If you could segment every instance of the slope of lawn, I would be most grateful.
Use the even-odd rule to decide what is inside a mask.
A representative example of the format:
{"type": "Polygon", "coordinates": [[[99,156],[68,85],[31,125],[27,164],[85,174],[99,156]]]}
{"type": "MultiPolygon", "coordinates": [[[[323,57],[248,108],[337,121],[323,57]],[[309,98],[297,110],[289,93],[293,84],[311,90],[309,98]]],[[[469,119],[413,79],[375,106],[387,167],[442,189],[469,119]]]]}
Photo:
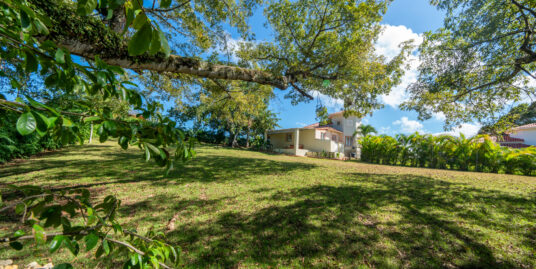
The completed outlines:
{"type": "MultiPolygon", "coordinates": [[[[6,184],[31,184],[59,188],[88,187],[94,192],[96,200],[112,193],[122,199],[121,222],[128,227],[144,231],[152,227],[166,232],[169,241],[182,247],[184,267],[267,268],[295,267],[340,268],[428,268],[432,267],[453,268],[536,268],[536,178],[527,177],[374,165],[359,163],[285,156],[207,146],[199,147],[197,159],[183,166],[178,166],[168,177],[153,164],[145,164],[138,149],[122,150],[110,141],[105,144],[74,147],[0,167],[0,188],[7,193],[6,184]]],[[[17,252],[0,245],[0,259],[11,258],[18,264],[26,264],[32,261],[60,263],[69,261],[83,268],[104,267],[85,253],[75,258],[65,250],[51,256],[44,250],[32,253],[30,248],[17,252]]],[[[10,214],[0,216],[0,236],[20,227],[17,219],[10,214]]]]}

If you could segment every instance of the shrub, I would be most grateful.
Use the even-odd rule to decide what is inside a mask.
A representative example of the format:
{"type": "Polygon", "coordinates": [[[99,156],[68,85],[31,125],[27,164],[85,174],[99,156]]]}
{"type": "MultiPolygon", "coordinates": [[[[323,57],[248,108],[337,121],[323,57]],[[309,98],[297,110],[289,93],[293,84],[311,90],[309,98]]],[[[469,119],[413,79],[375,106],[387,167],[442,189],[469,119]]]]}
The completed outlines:
{"type": "Polygon", "coordinates": [[[533,175],[536,170],[536,148],[515,149],[505,148],[492,141],[489,136],[477,136],[467,139],[463,134],[458,137],[443,135],[439,136],[415,134],[408,135],[398,135],[394,138],[386,135],[376,136],[368,135],[360,139],[362,161],[372,163],[396,165],[434,168],[498,173],[502,171],[511,174],[519,173],[526,175],[533,175]]]}

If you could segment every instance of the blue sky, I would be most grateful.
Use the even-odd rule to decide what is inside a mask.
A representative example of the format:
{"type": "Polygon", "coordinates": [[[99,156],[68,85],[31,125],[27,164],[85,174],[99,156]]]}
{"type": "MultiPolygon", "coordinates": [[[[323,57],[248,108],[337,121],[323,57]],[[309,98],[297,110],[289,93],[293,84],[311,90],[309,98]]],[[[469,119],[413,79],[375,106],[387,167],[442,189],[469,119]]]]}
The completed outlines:
{"type": "MultiPolygon", "coordinates": [[[[377,45],[378,50],[388,55],[395,55],[398,43],[410,39],[419,39],[421,34],[427,31],[433,31],[443,25],[444,13],[429,4],[429,0],[395,0],[389,8],[382,23],[386,27],[377,45]]],[[[430,133],[437,133],[444,132],[442,115],[436,115],[432,119],[422,122],[418,121],[416,112],[398,110],[398,104],[403,101],[407,84],[415,80],[416,75],[415,68],[418,64],[417,57],[413,57],[412,62],[413,69],[407,71],[402,84],[392,90],[391,95],[382,98],[385,104],[384,108],[374,112],[372,116],[366,117],[363,121],[373,126],[381,133],[392,135],[402,132],[407,133],[416,131],[430,133]]],[[[315,114],[316,100],[309,103],[303,103],[293,107],[288,100],[284,99],[285,91],[276,90],[276,98],[272,101],[271,108],[277,113],[281,119],[279,123],[282,128],[300,127],[315,122],[315,114]]],[[[261,14],[257,14],[251,19],[252,28],[258,39],[270,39],[270,35],[262,25],[263,19],[261,14]]],[[[479,125],[468,123],[456,129],[450,131],[451,135],[460,132],[471,135],[478,131],[479,125]]],[[[335,112],[342,109],[341,102],[323,96],[319,99],[328,107],[329,112],[335,112]]]]}

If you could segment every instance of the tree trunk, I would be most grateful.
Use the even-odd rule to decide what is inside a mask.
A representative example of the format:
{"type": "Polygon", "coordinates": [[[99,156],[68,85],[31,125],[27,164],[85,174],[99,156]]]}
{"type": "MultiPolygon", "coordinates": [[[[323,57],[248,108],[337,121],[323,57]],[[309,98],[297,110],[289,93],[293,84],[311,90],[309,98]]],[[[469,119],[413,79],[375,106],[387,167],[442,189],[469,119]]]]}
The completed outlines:
{"type": "Polygon", "coordinates": [[[237,132],[233,134],[232,142],[231,143],[231,147],[233,148],[238,147],[237,139],[238,133],[239,132],[237,132]]]}
{"type": "Polygon", "coordinates": [[[91,123],[90,127],[90,131],[89,144],[93,143],[92,142],[93,130],[93,123],[91,123]]]}
{"type": "Polygon", "coordinates": [[[249,148],[250,147],[249,142],[250,133],[250,129],[249,126],[246,134],[246,148],[249,148]]]}

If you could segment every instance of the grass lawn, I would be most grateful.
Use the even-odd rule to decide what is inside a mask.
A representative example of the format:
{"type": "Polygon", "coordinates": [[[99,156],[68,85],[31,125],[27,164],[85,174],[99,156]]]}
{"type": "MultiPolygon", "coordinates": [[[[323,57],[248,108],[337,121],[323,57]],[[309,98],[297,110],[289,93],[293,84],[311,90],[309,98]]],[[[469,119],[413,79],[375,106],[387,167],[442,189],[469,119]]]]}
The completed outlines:
{"type": "MultiPolygon", "coordinates": [[[[123,201],[119,217],[124,225],[143,231],[153,227],[165,231],[171,243],[181,246],[185,267],[198,268],[254,268],[311,267],[326,268],[438,268],[536,268],[536,178],[517,176],[373,165],[361,163],[294,157],[204,146],[198,148],[198,158],[183,166],[178,166],[169,176],[164,176],[162,169],[144,162],[138,149],[121,150],[115,143],[76,147],[0,167],[0,187],[5,194],[5,184],[32,184],[58,188],[89,187],[98,199],[112,193],[123,201]]],[[[29,248],[17,253],[0,244],[0,259],[11,258],[18,264],[26,264],[32,261],[60,263],[71,262],[82,268],[100,267],[87,253],[75,258],[63,249],[52,257],[44,250],[32,253],[29,248]]],[[[17,218],[0,215],[0,236],[18,228],[17,218]]]]}

